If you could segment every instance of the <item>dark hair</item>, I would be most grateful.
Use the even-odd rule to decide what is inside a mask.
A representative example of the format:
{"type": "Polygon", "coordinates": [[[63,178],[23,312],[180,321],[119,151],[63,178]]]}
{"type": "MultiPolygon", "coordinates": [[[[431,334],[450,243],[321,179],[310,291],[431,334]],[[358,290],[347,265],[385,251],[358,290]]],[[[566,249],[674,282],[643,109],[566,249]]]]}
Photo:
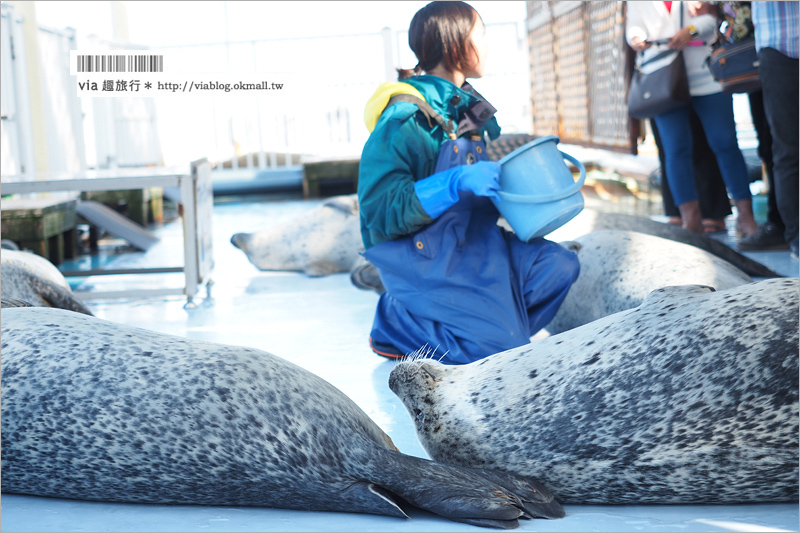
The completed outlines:
{"type": "Polygon", "coordinates": [[[468,64],[468,47],[474,47],[469,37],[479,15],[475,9],[462,1],[434,1],[422,8],[414,15],[409,28],[409,45],[419,62],[414,69],[398,69],[398,79],[404,79],[434,68],[443,61],[448,70],[463,70],[468,64]]]}

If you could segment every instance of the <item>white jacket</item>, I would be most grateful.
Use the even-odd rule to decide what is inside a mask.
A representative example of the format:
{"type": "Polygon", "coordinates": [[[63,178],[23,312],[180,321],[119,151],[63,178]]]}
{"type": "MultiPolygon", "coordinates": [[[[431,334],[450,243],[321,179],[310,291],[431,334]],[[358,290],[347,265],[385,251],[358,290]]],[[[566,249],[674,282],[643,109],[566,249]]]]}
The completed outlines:
{"type": "MultiPolygon", "coordinates": [[[[626,39],[630,45],[632,38],[639,36],[643,40],[657,40],[671,38],[680,28],[680,13],[683,9],[683,27],[694,26],[699,35],[694,40],[706,41],[707,46],[687,46],[683,50],[691,96],[701,96],[721,92],[722,88],[713,78],[706,64],[706,59],[710,54],[710,44],[715,40],[717,21],[715,17],[707,14],[691,17],[685,2],[673,1],[671,11],[667,11],[664,1],[635,1],[627,3],[626,39]]],[[[666,45],[653,45],[644,52],[644,60],[667,49],[666,45]]]]}

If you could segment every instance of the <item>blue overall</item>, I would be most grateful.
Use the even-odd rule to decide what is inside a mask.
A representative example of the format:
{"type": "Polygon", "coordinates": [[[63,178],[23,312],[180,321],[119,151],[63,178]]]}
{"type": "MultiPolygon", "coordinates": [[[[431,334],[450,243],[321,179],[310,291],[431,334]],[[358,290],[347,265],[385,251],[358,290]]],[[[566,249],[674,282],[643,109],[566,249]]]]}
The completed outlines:
{"type": "MultiPolygon", "coordinates": [[[[499,214],[490,199],[461,191],[458,202],[431,223],[414,234],[381,243],[367,249],[364,255],[379,271],[386,290],[380,297],[371,334],[372,346],[390,346],[402,355],[414,352],[424,346],[437,350],[430,356],[449,364],[462,364],[476,361],[492,354],[527,344],[530,338],[553,318],[579,272],[577,256],[559,245],[542,238],[527,244],[497,225],[499,214]]],[[[487,159],[485,142],[459,138],[442,144],[434,173],[456,166],[487,159]]]]}

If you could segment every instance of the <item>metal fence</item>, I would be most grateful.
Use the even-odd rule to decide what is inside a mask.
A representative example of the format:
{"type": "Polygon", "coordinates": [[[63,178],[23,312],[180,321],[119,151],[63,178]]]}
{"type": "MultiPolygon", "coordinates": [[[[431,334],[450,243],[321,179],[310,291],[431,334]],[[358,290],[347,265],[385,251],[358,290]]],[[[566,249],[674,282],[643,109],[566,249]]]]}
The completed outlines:
{"type": "MultiPolygon", "coordinates": [[[[630,121],[627,112],[628,71],[632,68],[633,54],[625,42],[625,16],[626,2],[618,1],[527,1],[527,27],[530,46],[531,90],[533,133],[537,135],[558,135],[563,142],[637,154],[640,121],[630,121]]],[[[751,150],[758,145],[746,94],[735,94],[733,98],[738,140],[742,149],[751,150]]]]}
{"type": "Polygon", "coordinates": [[[581,2],[577,1],[529,1],[527,28],[529,33],[531,76],[531,98],[533,105],[533,133],[539,135],[557,134],[563,142],[635,152],[636,145],[630,137],[626,101],[627,88],[624,31],[624,2],[606,1],[581,2]]]}

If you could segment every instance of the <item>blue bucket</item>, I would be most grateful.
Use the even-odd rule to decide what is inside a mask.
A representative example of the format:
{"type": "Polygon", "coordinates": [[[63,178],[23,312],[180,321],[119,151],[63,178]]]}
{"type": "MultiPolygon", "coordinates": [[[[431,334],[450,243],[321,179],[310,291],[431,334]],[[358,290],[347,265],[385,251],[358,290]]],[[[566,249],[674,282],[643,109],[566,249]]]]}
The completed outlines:
{"type": "Polygon", "coordinates": [[[584,200],[580,190],[584,183],[586,175],[585,167],[575,158],[556,149],[560,139],[555,136],[546,136],[530,142],[507,155],[499,161],[501,165],[500,188],[498,192],[501,201],[493,200],[495,206],[515,232],[518,238],[524,242],[544,236],[560,227],[580,213],[584,206],[584,200]],[[580,170],[580,178],[576,181],[563,159],[568,160],[580,170]]]}

